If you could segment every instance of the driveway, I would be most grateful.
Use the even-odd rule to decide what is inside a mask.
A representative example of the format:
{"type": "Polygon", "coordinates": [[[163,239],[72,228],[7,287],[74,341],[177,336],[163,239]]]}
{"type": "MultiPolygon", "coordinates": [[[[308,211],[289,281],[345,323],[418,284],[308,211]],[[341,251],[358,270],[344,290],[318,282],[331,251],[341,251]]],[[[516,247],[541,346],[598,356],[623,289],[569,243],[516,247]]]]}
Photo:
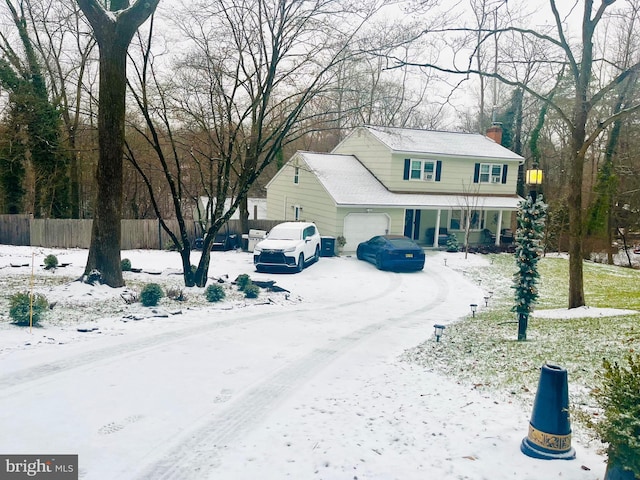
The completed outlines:
{"type": "Polygon", "coordinates": [[[254,279],[273,279],[290,294],[263,294],[258,304],[184,311],[167,319],[148,319],[128,324],[123,331],[56,348],[16,349],[3,353],[0,374],[0,431],[12,433],[0,437],[0,453],[78,453],[81,479],[248,479],[422,479],[539,478],[594,479],[603,471],[594,452],[577,450],[592,463],[588,472],[577,462],[543,462],[520,455],[519,442],[526,435],[529,412],[500,398],[491,398],[399,359],[403,351],[431,338],[434,323],[447,323],[468,314],[469,303],[481,303],[483,291],[436,257],[428,257],[424,272],[402,274],[378,271],[372,265],[345,257],[325,258],[295,276],[253,273],[249,254],[216,251],[211,265],[215,275],[249,272],[254,279]]]}

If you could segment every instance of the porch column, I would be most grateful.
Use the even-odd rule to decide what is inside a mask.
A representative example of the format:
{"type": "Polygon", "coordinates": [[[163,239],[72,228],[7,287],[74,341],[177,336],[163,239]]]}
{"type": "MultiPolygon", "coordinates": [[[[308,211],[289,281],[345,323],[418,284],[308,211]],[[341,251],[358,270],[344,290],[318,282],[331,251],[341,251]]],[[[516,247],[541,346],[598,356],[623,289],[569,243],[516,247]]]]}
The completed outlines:
{"type": "Polygon", "coordinates": [[[499,210],[499,212],[497,224],[497,229],[495,237],[495,246],[499,246],[501,242],[501,235],[503,216],[503,210],[499,210]]]}
{"type": "Polygon", "coordinates": [[[436,222],[434,236],[433,244],[433,248],[438,248],[438,241],[440,225],[441,217],[441,209],[438,209],[437,212],[436,222]]]}

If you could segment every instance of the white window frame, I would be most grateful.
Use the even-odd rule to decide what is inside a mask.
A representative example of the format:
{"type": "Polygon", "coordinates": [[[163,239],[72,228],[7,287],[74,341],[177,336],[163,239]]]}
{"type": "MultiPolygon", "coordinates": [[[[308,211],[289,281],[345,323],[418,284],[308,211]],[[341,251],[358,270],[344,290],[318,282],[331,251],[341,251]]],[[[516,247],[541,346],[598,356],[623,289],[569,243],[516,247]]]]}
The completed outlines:
{"type": "MultiPolygon", "coordinates": [[[[450,219],[449,224],[449,229],[456,231],[465,231],[466,227],[467,218],[469,211],[469,209],[460,208],[462,209],[452,209],[449,216],[450,219]],[[451,222],[454,218],[455,212],[459,212],[458,216],[460,224],[458,229],[453,229],[451,226],[451,222]]],[[[472,220],[476,214],[478,220],[471,225],[469,231],[481,231],[485,228],[486,222],[486,211],[479,209],[470,209],[472,220]]]]}
{"type": "Polygon", "coordinates": [[[293,183],[297,185],[298,183],[299,185],[299,181],[300,167],[295,166],[294,169],[293,183]]]}
{"type": "Polygon", "coordinates": [[[293,213],[293,220],[296,221],[300,221],[301,219],[301,215],[303,208],[299,205],[292,205],[293,213]]]}
{"type": "Polygon", "coordinates": [[[435,182],[436,176],[437,161],[433,160],[424,160],[410,159],[409,180],[412,181],[422,181],[435,182]],[[426,169],[427,165],[431,165],[431,172],[427,174],[426,169]]]}
{"type": "Polygon", "coordinates": [[[504,164],[482,163],[481,162],[478,179],[479,183],[502,183],[502,179],[504,164]]]}

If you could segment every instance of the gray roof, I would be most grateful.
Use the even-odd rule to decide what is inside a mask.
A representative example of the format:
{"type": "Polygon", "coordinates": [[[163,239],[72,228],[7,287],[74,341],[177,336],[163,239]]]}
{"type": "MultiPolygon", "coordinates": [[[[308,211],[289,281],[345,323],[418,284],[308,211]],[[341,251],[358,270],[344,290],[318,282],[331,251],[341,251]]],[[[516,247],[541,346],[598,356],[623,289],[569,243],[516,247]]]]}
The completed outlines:
{"type": "MultiPolygon", "coordinates": [[[[400,193],[391,192],[368,171],[354,155],[345,155],[303,152],[299,151],[298,154],[306,163],[338,206],[417,208],[460,208],[469,204],[469,200],[460,195],[400,193]]],[[[480,209],[516,209],[521,198],[516,195],[510,196],[501,196],[479,195],[473,203],[480,209]]]]}
{"type": "Polygon", "coordinates": [[[523,157],[498,144],[486,136],[479,134],[399,128],[370,126],[362,127],[391,150],[397,152],[442,155],[461,157],[471,157],[490,158],[523,161],[523,157]]]}

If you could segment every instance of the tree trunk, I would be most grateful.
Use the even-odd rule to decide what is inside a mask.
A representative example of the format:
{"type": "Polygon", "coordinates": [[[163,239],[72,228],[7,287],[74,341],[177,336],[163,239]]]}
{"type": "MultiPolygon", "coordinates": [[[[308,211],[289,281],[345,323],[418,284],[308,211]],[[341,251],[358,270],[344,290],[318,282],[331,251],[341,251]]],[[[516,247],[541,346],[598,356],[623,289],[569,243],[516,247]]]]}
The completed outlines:
{"type": "Polygon", "coordinates": [[[584,157],[583,148],[585,136],[586,114],[584,106],[577,107],[575,127],[572,137],[572,150],[573,156],[571,163],[570,181],[568,202],[569,224],[569,309],[585,306],[583,279],[583,249],[584,225],[582,205],[582,180],[584,168],[584,157]]]}
{"type": "Polygon", "coordinates": [[[124,285],[120,262],[122,197],[123,187],[123,156],[126,82],[126,59],[128,43],[124,45],[115,38],[111,41],[100,41],[100,66],[98,126],[99,158],[96,175],[97,188],[97,196],[93,218],[91,243],[85,275],[95,268],[102,273],[103,282],[112,287],[120,287],[124,285]]]}

